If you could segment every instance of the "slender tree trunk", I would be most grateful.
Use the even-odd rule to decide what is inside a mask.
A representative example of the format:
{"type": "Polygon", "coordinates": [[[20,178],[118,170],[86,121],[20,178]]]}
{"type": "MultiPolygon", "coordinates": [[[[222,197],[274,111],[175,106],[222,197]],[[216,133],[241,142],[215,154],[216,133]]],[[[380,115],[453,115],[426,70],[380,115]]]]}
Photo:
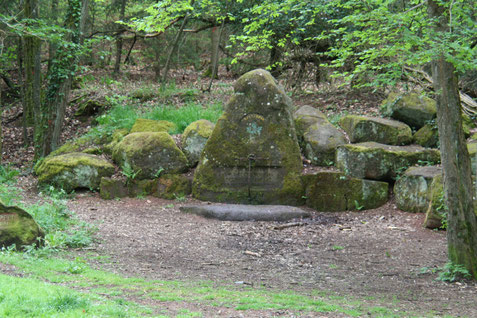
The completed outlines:
{"type": "MultiPolygon", "coordinates": [[[[186,14],[183,19],[182,23],[179,29],[173,42],[169,53],[164,67],[163,77],[162,78],[162,82],[165,83],[167,79],[168,74],[172,57],[174,54],[179,45],[180,39],[184,29],[188,21],[188,14],[186,14]]],[[[194,0],[191,1],[191,6],[195,5],[194,4],[194,0]]]]}
{"type": "MultiPolygon", "coordinates": [[[[440,137],[441,157],[444,173],[444,184],[445,198],[448,209],[447,225],[448,257],[452,263],[463,265],[477,280],[477,219],[473,207],[473,192],[471,174],[470,158],[467,149],[462,124],[461,108],[456,71],[454,66],[446,60],[443,51],[432,61],[432,72],[435,91],[437,95],[437,113],[438,129],[440,137]]],[[[440,1],[428,0],[428,15],[435,20],[435,32],[448,32],[448,16],[445,8],[439,4],[440,1]]]]}
{"type": "Polygon", "coordinates": [[[73,77],[78,63],[78,47],[80,36],[79,28],[81,16],[81,10],[82,0],[70,0],[65,24],[72,32],[65,40],[64,45],[57,49],[56,55],[51,69],[46,97],[41,110],[42,119],[35,133],[35,143],[42,146],[36,151],[35,156],[37,158],[45,156],[57,148],[60,138],[73,77]]]}
{"type": "MultiPolygon", "coordinates": [[[[114,72],[115,74],[119,74],[120,70],[120,66],[122,57],[122,53],[123,43],[122,34],[123,27],[122,25],[118,25],[118,35],[116,41],[116,57],[115,61],[114,72]]],[[[125,14],[125,9],[127,0],[122,0],[121,2],[120,15],[120,21],[124,20],[125,14]]]]}
{"type": "Polygon", "coordinates": [[[212,58],[212,63],[211,67],[212,71],[207,91],[210,93],[213,81],[217,76],[218,71],[219,49],[219,48],[223,32],[225,25],[225,20],[223,20],[219,31],[218,38],[215,44],[215,49],[214,47],[213,52],[214,56],[212,58]]]}
{"type": "MultiPolygon", "coordinates": [[[[56,44],[51,42],[49,42],[48,53],[48,66],[47,68],[48,72],[50,71],[53,58],[55,56],[56,48],[56,44]]],[[[57,23],[58,11],[58,1],[60,0],[51,0],[51,11],[52,23],[55,24],[57,23]]]]}
{"type": "Polygon", "coordinates": [[[84,38],[85,40],[87,22],[89,17],[89,0],[82,0],[81,14],[80,23],[80,31],[79,44],[82,45],[84,44],[84,38]]]}
{"type": "MultiPolygon", "coordinates": [[[[41,43],[39,39],[33,36],[28,35],[23,38],[24,68],[24,74],[25,76],[23,94],[24,92],[23,103],[23,121],[24,129],[23,127],[24,141],[25,145],[29,145],[30,141],[28,137],[27,130],[27,126],[35,126],[39,121],[38,117],[41,103],[40,102],[41,79],[40,50],[41,43]]],[[[24,13],[26,18],[33,19],[38,18],[38,2],[35,0],[25,0],[24,5],[24,13]]]]}

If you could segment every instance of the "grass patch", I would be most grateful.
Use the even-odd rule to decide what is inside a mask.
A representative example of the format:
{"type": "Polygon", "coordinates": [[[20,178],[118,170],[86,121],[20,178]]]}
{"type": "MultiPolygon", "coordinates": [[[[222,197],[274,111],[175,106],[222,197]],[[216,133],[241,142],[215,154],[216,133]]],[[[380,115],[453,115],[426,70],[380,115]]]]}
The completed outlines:
{"type": "MultiPolygon", "coordinates": [[[[25,255],[20,253],[3,251],[0,255],[0,262],[14,265],[18,270],[28,274],[34,289],[37,281],[45,280],[44,286],[50,283],[61,283],[67,287],[88,289],[88,296],[70,292],[62,293],[60,295],[72,295],[63,299],[55,299],[55,289],[49,292],[50,297],[41,301],[50,306],[55,313],[68,312],[72,318],[76,311],[85,309],[86,313],[92,315],[100,307],[103,314],[117,317],[133,317],[135,313],[152,311],[127,300],[127,296],[144,299],[150,299],[162,302],[176,302],[180,311],[180,303],[184,304],[182,312],[165,313],[161,311],[166,317],[169,313],[174,316],[181,315],[185,317],[201,317],[203,313],[187,311],[187,304],[199,304],[203,306],[232,308],[238,311],[243,311],[245,316],[247,311],[264,310],[288,310],[300,315],[309,315],[315,313],[342,313],[351,317],[357,317],[365,315],[369,312],[378,317],[401,317],[409,315],[386,307],[366,306],[366,302],[343,297],[333,296],[326,292],[314,292],[310,294],[303,294],[291,291],[278,292],[262,288],[221,284],[208,281],[189,282],[173,281],[150,281],[139,278],[126,278],[119,275],[99,270],[91,269],[84,260],[68,260],[61,258],[41,258],[25,255]],[[102,295],[107,295],[110,302],[106,303],[101,307],[97,303],[103,303],[102,295]],[[124,307],[129,308],[130,312],[125,316],[124,307]],[[74,270],[77,266],[81,266],[79,270],[74,270]]],[[[9,284],[14,284],[14,281],[6,281],[0,284],[7,289],[9,284]]],[[[15,297],[15,292],[8,297],[15,297]]],[[[30,311],[30,306],[25,309],[30,311]]]]}

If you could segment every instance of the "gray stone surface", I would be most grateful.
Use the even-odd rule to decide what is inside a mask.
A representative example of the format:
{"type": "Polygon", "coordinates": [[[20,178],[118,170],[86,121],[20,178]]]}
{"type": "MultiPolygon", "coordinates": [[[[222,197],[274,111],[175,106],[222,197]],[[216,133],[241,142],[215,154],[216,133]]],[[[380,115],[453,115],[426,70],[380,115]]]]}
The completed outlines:
{"type": "Polygon", "coordinates": [[[404,167],[408,167],[420,163],[436,164],[440,163],[440,152],[436,149],[424,148],[420,146],[413,145],[409,146],[394,146],[381,144],[374,142],[363,143],[344,145],[337,148],[336,159],[337,167],[346,174],[352,177],[366,179],[390,181],[396,178],[399,172],[404,167]]]}
{"type": "Polygon", "coordinates": [[[426,213],[430,202],[431,184],[435,178],[442,175],[442,167],[438,166],[425,166],[421,167],[411,167],[397,180],[394,186],[394,191],[397,207],[404,211],[418,213],[426,213]]]}
{"type": "Polygon", "coordinates": [[[198,199],[216,202],[251,204],[274,204],[303,205],[303,190],[300,178],[301,171],[303,167],[292,115],[292,107],[291,100],[268,71],[260,69],[243,74],[234,85],[234,93],[217,123],[203,150],[199,163],[194,175],[193,188],[193,196],[198,199]]]}
{"type": "Polygon", "coordinates": [[[227,221],[285,221],[297,218],[305,218],[310,217],[310,213],[299,208],[290,206],[278,205],[249,205],[229,204],[227,205],[193,205],[180,207],[180,210],[185,213],[189,213],[211,218],[227,221]]]}

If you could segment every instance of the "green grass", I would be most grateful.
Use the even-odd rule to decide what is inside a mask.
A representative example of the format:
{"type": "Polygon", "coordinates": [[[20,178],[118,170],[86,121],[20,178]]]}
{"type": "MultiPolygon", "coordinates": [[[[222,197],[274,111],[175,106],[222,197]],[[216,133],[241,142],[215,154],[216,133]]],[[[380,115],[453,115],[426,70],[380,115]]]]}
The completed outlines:
{"type": "Polygon", "coordinates": [[[132,91],[129,96],[119,95],[113,95],[106,98],[111,107],[108,112],[98,117],[96,121],[98,125],[90,130],[86,136],[103,138],[111,136],[116,129],[131,129],[134,123],[137,118],[144,118],[158,120],[166,120],[172,122],[176,125],[177,129],[169,133],[175,134],[182,133],[189,124],[200,119],[206,119],[215,123],[223,112],[223,106],[221,102],[215,102],[210,104],[204,105],[197,102],[200,91],[194,88],[178,88],[172,83],[159,87],[148,85],[142,86],[132,91]],[[154,99],[146,107],[143,102],[147,101],[154,99]]]}
{"type": "MultiPolygon", "coordinates": [[[[246,317],[247,311],[264,310],[286,310],[301,315],[313,315],[313,313],[342,313],[351,317],[365,316],[369,312],[375,317],[407,317],[409,313],[397,312],[392,308],[377,306],[367,306],[366,302],[319,291],[306,294],[290,291],[276,291],[262,288],[205,281],[151,281],[140,278],[128,278],[101,270],[92,269],[84,259],[67,260],[69,259],[51,257],[45,258],[32,256],[10,251],[2,251],[0,255],[0,262],[13,265],[17,270],[26,274],[25,278],[14,278],[0,277],[1,290],[12,290],[11,294],[0,293],[0,315],[7,317],[1,310],[32,311],[37,305],[39,309],[30,316],[51,316],[72,317],[80,313],[91,316],[98,315],[117,317],[132,317],[152,312],[151,308],[142,307],[127,299],[128,298],[178,303],[179,312],[165,312],[162,308],[161,315],[180,317],[202,317],[203,313],[188,310],[187,304],[206,306],[212,308],[232,308],[238,311],[243,311],[246,317]],[[33,290],[40,290],[37,295],[35,291],[28,292],[28,287],[16,289],[11,286],[22,286],[30,285],[33,290]],[[16,300],[22,297],[28,297],[24,306],[16,300]],[[86,294],[75,292],[73,288],[87,290],[86,294]],[[57,295],[68,295],[64,298],[58,298],[57,295]],[[8,301],[1,300],[1,297],[8,297],[8,301]],[[60,283],[63,287],[54,285],[60,283]],[[64,289],[59,293],[58,288],[64,289]],[[36,286],[41,283],[41,288],[36,286]]],[[[63,257],[67,257],[66,251],[63,257]]]]}
{"type": "Polygon", "coordinates": [[[189,124],[200,119],[206,119],[215,123],[221,115],[223,110],[222,104],[218,103],[212,104],[205,107],[203,105],[195,103],[189,103],[179,108],[172,106],[157,106],[140,117],[157,120],[166,120],[172,122],[177,126],[177,130],[171,133],[182,133],[189,124]]]}

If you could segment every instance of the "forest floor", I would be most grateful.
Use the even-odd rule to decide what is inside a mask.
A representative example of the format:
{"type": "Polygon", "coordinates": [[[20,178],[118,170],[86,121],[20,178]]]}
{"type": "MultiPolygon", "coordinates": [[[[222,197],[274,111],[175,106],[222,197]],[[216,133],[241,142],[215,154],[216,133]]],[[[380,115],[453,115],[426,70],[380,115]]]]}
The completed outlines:
{"type": "MultiPolygon", "coordinates": [[[[99,198],[98,193],[78,193],[68,203],[69,208],[84,220],[98,225],[97,242],[86,250],[71,250],[71,255],[85,257],[94,267],[108,270],[125,276],[152,279],[186,281],[212,281],[219,285],[244,286],[275,291],[294,291],[307,296],[317,291],[330,296],[365,302],[366,307],[381,306],[394,310],[397,316],[437,316],[477,317],[477,284],[473,282],[446,283],[436,280],[438,269],[445,265],[447,257],[445,232],[428,230],[422,227],[424,215],[403,212],[397,209],[393,200],[378,209],[354,212],[324,213],[310,210],[313,218],[286,225],[275,222],[238,222],[218,221],[181,213],[178,208],[182,205],[199,202],[191,198],[180,200],[165,200],[149,197],[105,201],[99,198]]],[[[232,308],[212,306],[199,302],[139,300],[131,296],[131,300],[142,302],[147,306],[167,308],[173,311],[179,307],[202,313],[203,317],[344,317],[343,313],[310,314],[297,311],[275,309],[238,311],[232,308]]],[[[295,99],[298,104],[310,104],[322,110],[331,117],[338,113],[377,113],[379,97],[375,95],[351,96],[338,90],[332,91],[322,90],[313,94],[301,95],[295,99]]],[[[11,162],[19,167],[28,168],[32,148],[21,148],[21,132],[14,122],[5,121],[13,112],[4,116],[4,161],[11,162]]],[[[68,116],[65,140],[87,129],[85,125],[68,116]]],[[[23,176],[20,183],[31,195],[27,200],[36,201],[35,180],[30,176],[23,176]]],[[[380,316],[371,312],[369,316],[380,316]]]]}

